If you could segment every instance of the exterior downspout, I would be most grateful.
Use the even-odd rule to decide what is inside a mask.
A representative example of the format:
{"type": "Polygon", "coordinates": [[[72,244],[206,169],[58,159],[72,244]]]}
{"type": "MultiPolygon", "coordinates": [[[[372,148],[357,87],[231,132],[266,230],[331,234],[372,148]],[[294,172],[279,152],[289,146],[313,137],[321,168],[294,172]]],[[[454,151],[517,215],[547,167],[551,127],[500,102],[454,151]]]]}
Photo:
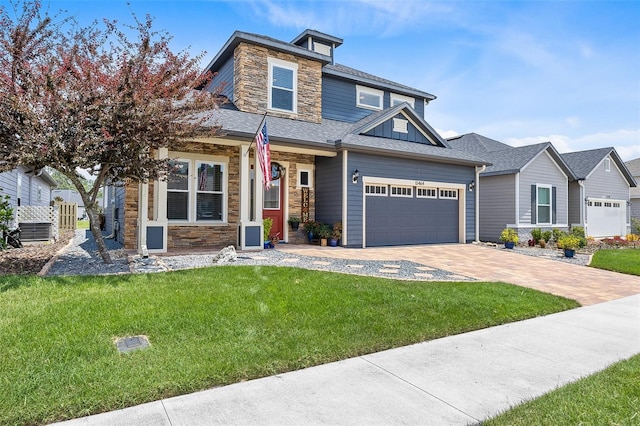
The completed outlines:
{"type": "Polygon", "coordinates": [[[476,192],[474,201],[475,203],[475,242],[478,243],[479,241],[479,191],[480,187],[479,182],[479,176],[486,168],[486,164],[479,167],[477,165],[475,168],[475,190],[476,192]]]}

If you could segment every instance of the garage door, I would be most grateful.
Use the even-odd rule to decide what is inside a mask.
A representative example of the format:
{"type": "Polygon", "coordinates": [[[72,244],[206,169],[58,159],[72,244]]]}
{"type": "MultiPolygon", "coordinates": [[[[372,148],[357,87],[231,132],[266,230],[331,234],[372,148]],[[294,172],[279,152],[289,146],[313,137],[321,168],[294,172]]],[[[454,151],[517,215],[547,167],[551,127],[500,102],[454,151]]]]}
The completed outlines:
{"type": "Polygon", "coordinates": [[[626,201],[622,200],[596,199],[589,199],[587,206],[587,232],[589,236],[598,237],[609,237],[626,234],[626,201]]]}
{"type": "Polygon", "coordinates": [[[400,245],[434,243],[457,243],[459,239],[459,203],[457,190],[442,188],[423,188],[380,185],[365,185],[366,205],[366,246],[400,245]]]}

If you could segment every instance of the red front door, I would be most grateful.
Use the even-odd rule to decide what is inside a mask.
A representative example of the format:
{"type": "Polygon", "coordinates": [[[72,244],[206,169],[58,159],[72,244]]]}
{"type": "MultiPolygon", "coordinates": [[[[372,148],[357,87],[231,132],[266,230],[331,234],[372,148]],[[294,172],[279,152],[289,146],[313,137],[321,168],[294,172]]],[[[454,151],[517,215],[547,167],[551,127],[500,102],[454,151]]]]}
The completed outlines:
{"type": "Polygon", "coordinates": [[[263,218],[271,218],[273,222],[270,236],[277,236],[278,242],[284,238],[284,227],[283,204],[281,183],[281,179],[271,181],[269,190],[263,190],[263,213],[262,211],[263,218]]]}

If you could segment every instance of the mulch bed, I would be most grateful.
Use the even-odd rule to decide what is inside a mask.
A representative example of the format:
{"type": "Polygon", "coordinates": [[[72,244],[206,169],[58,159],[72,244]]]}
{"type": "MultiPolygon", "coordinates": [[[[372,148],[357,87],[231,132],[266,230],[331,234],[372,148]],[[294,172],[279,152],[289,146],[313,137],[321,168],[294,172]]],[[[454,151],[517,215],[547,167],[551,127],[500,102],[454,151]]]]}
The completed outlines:
{"type": "Polygon", "coordinates": [[[59,236],[58,240],[54,242],[47,242],[25,243],[23,248],[9,248],[0,252],[0,275],[16,274],[25,275],[35,275],[39,273],[47,262],[59,253],[69,242],[74,236],[74,231],[64,231],[59,236]]]}

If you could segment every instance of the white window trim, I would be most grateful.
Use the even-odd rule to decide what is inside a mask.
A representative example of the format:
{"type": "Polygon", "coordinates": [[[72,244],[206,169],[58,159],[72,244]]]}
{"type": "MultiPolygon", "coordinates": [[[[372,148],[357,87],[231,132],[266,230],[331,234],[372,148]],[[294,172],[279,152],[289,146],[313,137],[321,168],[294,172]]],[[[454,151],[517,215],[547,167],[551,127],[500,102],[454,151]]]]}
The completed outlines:
{"type": "Polygon", "coordinates": [[[413,187],[411,186],[404,186],[392,185],[389,190],[389,194],[391,198],[392,197],[413,198],[413,187]],[[397,192],[406,192],[405,194],[399,193],[397,192]],[[394,195],[394,189],[396,193],[394,195]]]}
{"type": "Polygon", "coordinates": [[[394,132],[407,134],[408,132],[408,120],[397,118],[393,118],[393,130],[394,132]]]}
{"type": "MultiPolygon", "coordinates": [[[[228,200],[229,196],[228,187],[228,157],[212,156],[178,152],[169,152],[169,158],[174,161],[185,161],[189,163],[188,190],[183,192],[187,192],[189,197],[188,200],[188,220],[174,219],[167,219],[171,225],[192,225],[196,226],[209,225],[227,225],[228,217],[228,200]],[[197,202],[197,169],[196,165],[203,162],[223,165],[222,201],[223,203],[221,220],[197,220],[196,216],[197,202]]],[[[171,191],[167,187],[167,192],[171,191]]]]}
{"type": "Polygon", "coordinates": [[[310,164],[296,164],[297,174],[297,178],[296,187],[301,188],[305,187],[312,188],[313,184],[314,166],[310,164]],[[301,184],[301,172],[308,172],[309,177],[308,181],[309,181],[308,185],[301,184]]]}
{"type": "Polygon", "coordinates": [[[380,90],[364,86],[356,85],[356,106],[358,107],[375,110],[382,110],[383,108],[384,92],[380,90]],[[377,107],[365,104],[360,103],[360,93],[364,93],[376,96],[378,96],[380,100],[380,105],[377,107]]]}
{"type": "Polygon", "coordinates": [[[297,102],[298,88],[297,81],[298,65],[297,63],[289,62],[274,58],[267,58],[268,66],[268,109],[270,110],[283,112],[297,114],[297,102]],[[272,105],[272,95],[273,67],[275,66],[293,71],[293,89],[292,110],[288,110],[274,107],[272,105]]]}
{"type": "Polygon", "coordinates": [[[438,190],[439,189],[435,188],[416,187],[416,198],[424,198],[437,199],[438,194],[438,190]],[[426,193],[429,191],[433,191],[433,195],[430,195],[426,193]],[[420,194],[420,190],[425,191],[425,194],[420,194]]]}
{"type": "MultiPolygon", "coordinates": [[[[553,192],[552,185],[540,184],[536,184],[536,223],[539,225],[551,225],[553,220],[553,192]],[[549,222],[540,222],[539,219],[540,217],[539,212],[539,208],[541,205],[539,201],[538,192],[538,188],[544,188],[549,190],[549,222]]],[[[545,204],[541,206],[546,206],[545,204]]]]}
{"type": "Polygon", "coordinates": [[[458,190],[453,188],[438,188],[438,198],[440,199],[457,200],[458,198],[458,190]],[[443,190],[451,193],[447,193],[443,194],[443,190]]]}
{"type": "Polygon", "coordinates": [[[604,159],[604,168],[605,172],[610,172],[611,170],[611,159],[608,157],[604,159]]]}
{"type": "Polygon", "coordinates": [[[399,101],[399,103],[406,102],[413,108],[415,109],[415,98],[410,97],[394,93],[390,93],[390,106],[393,107],[394,105],[394,101],[399,101]]]}
{"type": "Polygon", "coordinates": [[[388,185],[380,184],[368,184],[364,185],[365,189],[365,195],[370,196],[374,196],[387,197],[389,193],[388,185]],[[371,187],[377,187],[384,188],[384,193],[369,192],[368,189],[371,187]]]}

